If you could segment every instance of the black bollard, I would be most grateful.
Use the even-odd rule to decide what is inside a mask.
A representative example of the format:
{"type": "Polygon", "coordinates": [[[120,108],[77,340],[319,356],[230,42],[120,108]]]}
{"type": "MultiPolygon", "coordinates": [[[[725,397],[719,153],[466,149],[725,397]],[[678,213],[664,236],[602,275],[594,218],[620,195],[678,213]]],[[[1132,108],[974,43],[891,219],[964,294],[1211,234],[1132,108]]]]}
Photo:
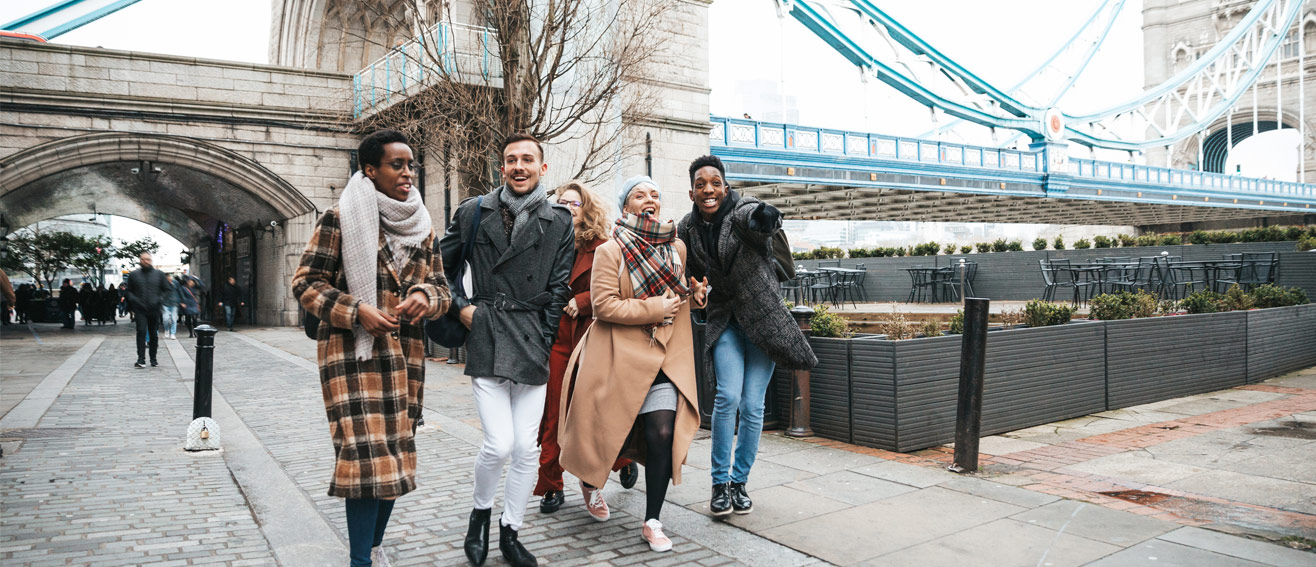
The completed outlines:
{"type": "Polygon", "coordinates": [[[217,332],[215,327],[204,324],[193,329],[197,336],[197,353],[195,362],[194,385],[194,397],[193,420],[203,417],[211,417],[214,347],[214,337],[217,332]]]}
{"type": "Polygon", "coordinates": [[[954,472],[975,472],[978,468],[979,443],[985,362],[989,300],[980,298],[966,298],[959,381],[954,456],[954,463],[949,469],[954,472]]]}

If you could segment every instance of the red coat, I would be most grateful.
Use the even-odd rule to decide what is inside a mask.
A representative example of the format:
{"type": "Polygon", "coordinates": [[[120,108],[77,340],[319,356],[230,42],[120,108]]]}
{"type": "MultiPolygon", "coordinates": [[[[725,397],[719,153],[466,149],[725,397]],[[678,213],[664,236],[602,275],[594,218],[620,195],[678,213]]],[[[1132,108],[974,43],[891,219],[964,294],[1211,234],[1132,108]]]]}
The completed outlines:
{"type": "Polygon", "coordinates": [[[557,343],[567,345],[568,349],[574,349],[593,322],[593,307],[591,299],[590,286],[592,267],[596,249],[607,240],[597,239],[588,244],[584,249],[577,252],[572,268],[569,280],[572,295],[578,308],[578,316],[573,318],[565,314],[561,317],[557,339],[557,343]]]}

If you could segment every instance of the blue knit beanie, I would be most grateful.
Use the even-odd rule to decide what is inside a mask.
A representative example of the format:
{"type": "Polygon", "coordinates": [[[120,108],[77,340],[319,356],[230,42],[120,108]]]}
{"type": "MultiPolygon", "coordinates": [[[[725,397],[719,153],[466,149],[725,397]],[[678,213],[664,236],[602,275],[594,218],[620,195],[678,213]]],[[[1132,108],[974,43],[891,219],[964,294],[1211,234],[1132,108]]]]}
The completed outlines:
{"type": "MultiPolygon", "coordinates": [[[[644,175],[640,175],[628,179],[623,185],[618,194],[618,206],[619,212],[624,211],[624,205],[631,191],[637,186],[641,184],[648,184],[656,189],[660,189],[656,182],[648,176],[644,175]]],[[[660,201],[661,199],[661,191],[660,193],[660,201]]]]}

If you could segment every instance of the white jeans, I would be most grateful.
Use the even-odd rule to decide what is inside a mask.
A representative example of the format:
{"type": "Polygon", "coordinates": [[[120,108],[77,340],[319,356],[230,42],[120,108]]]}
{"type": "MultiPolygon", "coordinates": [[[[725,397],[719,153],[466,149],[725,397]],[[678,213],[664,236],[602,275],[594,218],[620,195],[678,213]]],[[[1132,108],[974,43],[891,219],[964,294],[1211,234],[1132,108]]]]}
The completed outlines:
{"type": "Polygon", "coordinates": [[[504,510],[501,517],[503,525],[519,530],[537,478],[539,453],[538,436],[545,400],[547,385],[532,386],[519,384],[507,379],[492,377],[474,377],[472,381],[475,401],[483,429],[483,445],[475,461],[475,478],[474,499],[476,509],[489,509],[493,506],[498,483],[505,463],[510,460],[504,495],[504,510]]]}

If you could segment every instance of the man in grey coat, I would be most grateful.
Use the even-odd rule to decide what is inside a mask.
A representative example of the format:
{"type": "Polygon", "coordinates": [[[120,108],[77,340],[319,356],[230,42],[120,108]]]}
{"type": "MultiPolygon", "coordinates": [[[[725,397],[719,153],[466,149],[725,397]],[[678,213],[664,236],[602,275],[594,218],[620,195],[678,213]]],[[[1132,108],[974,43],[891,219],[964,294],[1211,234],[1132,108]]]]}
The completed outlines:
{"type": "Polygon", "coordinates": [[[440,245],[448,281],[459,282],[462,261],[469,262],[470,282],[466,298],[454,293],[452,307],[468,329],[466,374],[472,378],[474,395],[484,434],[483,446],[475,462],[474,505],[464,546],[467,557],[475,565],[482,565],[487,555],[491,509],[504,464],[510,460],[504,493],[504,510],[501,516],[499,548],[506,561],[515,567],[536,566],[538,561],[517,540],[527,504],[537,479],[539,426],[542,418],[549,371],[549,356],[562,312],[570,297],[569,278],[574,256],[574,233],[569,209],[549,202],[539,179],[547,170],[540,142],[527,134],[516,134],[503,143],[501,171],[506,184],[479,199],[467,199],[459,207],[440,245]],[[470,258],[461,258],[466,238],[475,238],[470,258]],[[480,214],[479,226],[474,226],[477,206],[480,214]]]}
{"type": "Polygon", "coordinates": [[[125,295],[127,302],[135,313],[136,331],[137,360],[134,365],[135,368],[144,368],[146,361],[145,356],[149,345],[150,363],[152,367],[158,366],[157,355],[159,340],[158,335],[163,313],[162,305],[169,290],[168,277],[161,271],[154,268],[151,255],[144,252],[139,256],[140,268],[129,274],[125,295]]]}

